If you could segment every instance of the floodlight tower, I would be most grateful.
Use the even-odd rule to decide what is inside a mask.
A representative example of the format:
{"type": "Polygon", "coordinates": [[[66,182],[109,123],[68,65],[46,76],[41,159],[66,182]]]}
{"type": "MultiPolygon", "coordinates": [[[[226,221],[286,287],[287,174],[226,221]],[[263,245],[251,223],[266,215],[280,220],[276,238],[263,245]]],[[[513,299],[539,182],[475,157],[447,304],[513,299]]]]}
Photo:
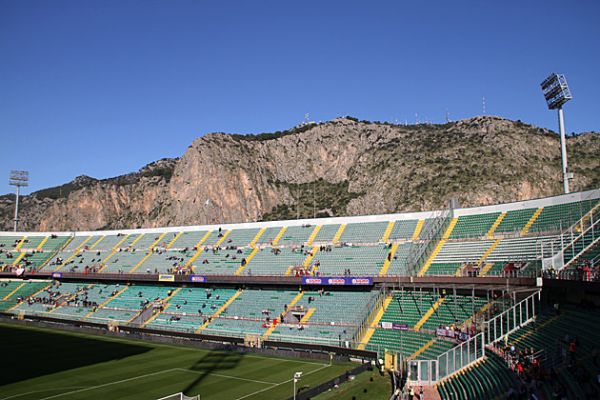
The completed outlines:
{"type": "Polygon", "coordinates": [[[29,172],[27,171],[12,170],[9,177],[9,184],[16,187],[15,211],[14,222],[14,230],[16,233],[19,219],[18,217],[19,203],[20,192],[20,188],[28,186],[29,178],[29,172]]]}
{"type": "Polygon", "coordinates": [[[293,388],[294,392],[293,395],[293,399],[296,400],[296,393],[297,395],[296,388],[296,384],[300,379],[303,373],[304,372],[296,372],[294,373],[293,382],[293,388]]]}
{"type": "Polygon", "coordinates": [[[569,179],[572,179],[573,174],[568,172],[566,145],[564,122],[564,115],[562,106],[568,101],[572,99],[572,95],[567,83],[565,76],[562,74],[552,73],[540,84],[549,109],[553,110],[554,109],[558,110],[559,128],[561,144],[563,183],[565,195],[569,193],[569,179]]]}

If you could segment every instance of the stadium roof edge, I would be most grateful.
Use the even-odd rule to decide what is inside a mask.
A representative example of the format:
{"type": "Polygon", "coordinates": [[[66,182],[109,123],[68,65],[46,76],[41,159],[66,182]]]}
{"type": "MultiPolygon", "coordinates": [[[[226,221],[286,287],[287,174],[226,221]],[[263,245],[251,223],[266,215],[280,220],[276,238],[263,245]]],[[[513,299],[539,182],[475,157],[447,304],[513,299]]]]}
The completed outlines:
{"type": "MultiPolygon", "coordinates": [[[[41,236],[54,234],[63,236],[110,235],[121,233],[126,234],[200,231],[215,230],[220,227],[225,230],[232,229],[248,229],[252,228],[313,225],[339,224],[409,220],[424,219],[430,218],[442,212],[441,209],[436,211],[430,211],[375,215],[340,217],[318,218],[291,220],[222,224],[150,228],[106,230],[102,231],[83,231],[13,232],[0,232],[0,236],[41,236]]],[[[466,208],[460,208],[453,210],[456,217],[485,213],[502,212],[512,210],[543,207],[572,202],[600,198],[600,188],[592,190],[542,198],[501,204],[466,208]]]]}

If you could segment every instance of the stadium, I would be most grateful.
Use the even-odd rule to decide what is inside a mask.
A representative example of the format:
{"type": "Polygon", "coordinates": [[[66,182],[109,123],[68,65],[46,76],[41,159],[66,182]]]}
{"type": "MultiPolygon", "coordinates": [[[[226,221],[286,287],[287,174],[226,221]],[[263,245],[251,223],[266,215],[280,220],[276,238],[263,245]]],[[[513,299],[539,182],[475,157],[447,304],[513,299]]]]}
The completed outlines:
{"type": "Polygon", "coordinates": [[[0,173],[9,177],[0,201],[0,400],[103,399],[144,400],[585,400],[600,399],[600,146],[597,71],[598,3],[490,2],[484,6],[459,2],[330,2],[72,1],[33,2],[0,0],[0,135],[3,148],[0,173]]]}
{"type": "MultiPolygon", "coordinates": [[[[48,382],[42,375],[21,385],[21,373],[5,374],[4,398],[96,398],[130,390],[141,398],[159,398],[178,392],[202,398],[287,398],[296,372],[302,372],[297,398],[319,398],[312,389],[324,391],[349,373],[359,376],[374,368],[388,372],[398,386],[435,389],[441,398],[490,398],[508,393],[522,378],[510,369],[505,345],[540,360],[545,369],[562,364],[563,339],[577,340],[576,370],[595,376],[598,371],[595,337],[599,326],[598,312],[569,304],[597,301],[598,280],[600,189],[547,198],[490,206],[415,213],[115,231],[2,233],[2,308],[4,335],[31,336],[30,347],[11,349],[16,360],[43,345],[51,347],[49,362],[63,368],[81,367],[76,379],[66,370],[48,382]],[[75,341],[88,341],[90,346],[64,358],[62,351],[75,341]],[[195,352],[176,347],[167,352],[168,343],[199,348],[195,352]],[[126,342],[121,339],[148,339],[152,344],[126,342]],[[71,334],[61,334],[47,330],[56,328],[71,334]],[[131,370],[134,359],[143,364],[131,370]]],[[[540,379],[540,390],[551,394],[556,381],[540,379]]],[[[579,396],[594,388],[582,385],[564,388],[579,396]]],[[[558,369],[559,382],[568,381],[569,369],[558,369]]],[[[391,383],[384,388],[392,396],[391,383]]]]}

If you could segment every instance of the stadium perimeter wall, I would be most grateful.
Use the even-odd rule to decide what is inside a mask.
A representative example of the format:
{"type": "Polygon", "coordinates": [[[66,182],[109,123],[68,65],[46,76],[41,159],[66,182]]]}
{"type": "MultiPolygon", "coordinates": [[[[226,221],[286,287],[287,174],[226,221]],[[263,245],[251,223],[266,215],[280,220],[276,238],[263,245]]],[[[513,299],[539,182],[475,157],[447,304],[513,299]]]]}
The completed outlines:
{"type": "Polygon", "coordinates": [[[341,360],[346,360],[350,357],[374,361],[377,357],[377,353],[372,351],[333,346],[266,340],[261,348],[243,346],[244,339],[235,337],[168,331],[130,326],[119,326],[118,332],[108,330],[106,324],[82,321],[72,321],[42,316],[32,316],[28,315],[22,320],[17,319],[14,314],[6,312],[0,312],[0,322],[29,326],[44,327],[79,333],[85,333],[102,336],[109,336],[150,341],[155,343],[172,344],[195,347],[212,350],[218,350],[235,351],[245,353],[254,353],[275,356],[294,358],[308,358],[330,361],[330,354],[335,354],[334,359],[341,360]]]}

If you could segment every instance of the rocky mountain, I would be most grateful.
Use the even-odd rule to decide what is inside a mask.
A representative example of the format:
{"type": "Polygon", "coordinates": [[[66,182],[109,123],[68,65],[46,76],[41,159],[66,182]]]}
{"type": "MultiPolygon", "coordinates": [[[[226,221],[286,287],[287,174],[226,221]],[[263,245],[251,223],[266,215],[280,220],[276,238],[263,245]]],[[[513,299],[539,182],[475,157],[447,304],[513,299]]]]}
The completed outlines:
{"type": "MultiPolygon", "coordinates": [[[[408,126],[362,121],[347,117],[324,123],[300,126],[287,131],[256,135],[208,134],[194,141],[180,159],[162,159],[130,174],[103,180],[82,176],[62,186],[38,191],[22,198],[21,230],[87,230],[169,226],[297,218],[302,217],[355,215],[438,209],[445,206],[450,198],[457,198],[462,206],[493,204],[559,194],[562,190],[559,138],[555,133],[520,122],[494,117],[478,117],[441,125],[422,124],[408,126]]],[[[571,171],[575,173],[573,191],[600,187],[600,133],[587,133],[568,138],[571,171]]],[[[0,196],[0,219],[3,229],[11,229],[14,195],[0,196]]]]}

